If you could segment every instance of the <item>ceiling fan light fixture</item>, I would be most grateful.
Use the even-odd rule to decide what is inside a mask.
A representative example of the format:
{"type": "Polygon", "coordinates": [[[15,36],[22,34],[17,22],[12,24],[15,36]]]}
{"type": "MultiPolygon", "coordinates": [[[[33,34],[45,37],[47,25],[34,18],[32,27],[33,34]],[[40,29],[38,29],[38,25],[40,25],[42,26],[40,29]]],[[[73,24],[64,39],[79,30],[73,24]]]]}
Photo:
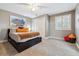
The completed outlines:
{"type": "Polygon", "coordinates": [[[33,6],[32,9],[32,11],[35,11],[39,9],[37,6],[33,6]]]}
{"type": "Polygon", "coordinates": [[[33,8],[32,7],[32,11],[35,11],[37,9],[33,8]]]}

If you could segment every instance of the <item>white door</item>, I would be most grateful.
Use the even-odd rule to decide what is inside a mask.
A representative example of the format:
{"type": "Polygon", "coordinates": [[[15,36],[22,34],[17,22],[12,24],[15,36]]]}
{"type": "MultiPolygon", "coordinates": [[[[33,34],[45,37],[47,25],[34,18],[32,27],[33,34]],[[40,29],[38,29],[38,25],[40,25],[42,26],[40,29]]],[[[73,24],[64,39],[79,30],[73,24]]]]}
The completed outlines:
{"type": "Polygon", "coordinates": [[[45,18],[43,17],[35,19],[34,18],[32,25],[33,23],[32,27],[33,31],[40,32],[40,35],[43,37],[45,37],[45,18]]]}

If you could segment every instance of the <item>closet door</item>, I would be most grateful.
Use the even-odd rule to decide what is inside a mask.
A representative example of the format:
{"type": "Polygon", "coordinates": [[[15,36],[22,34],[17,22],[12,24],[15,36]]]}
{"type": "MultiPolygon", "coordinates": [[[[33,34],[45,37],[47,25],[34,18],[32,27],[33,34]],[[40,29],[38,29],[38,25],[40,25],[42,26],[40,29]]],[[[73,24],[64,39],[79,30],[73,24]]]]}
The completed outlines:
{"type": "Polygon", "coordinates": [[[40,32],[41,36],[44,37],[45,37],[45,18],[44,17],[40,17],[40,18],[33,19],[32,26],[33,31],[40,32]]]}

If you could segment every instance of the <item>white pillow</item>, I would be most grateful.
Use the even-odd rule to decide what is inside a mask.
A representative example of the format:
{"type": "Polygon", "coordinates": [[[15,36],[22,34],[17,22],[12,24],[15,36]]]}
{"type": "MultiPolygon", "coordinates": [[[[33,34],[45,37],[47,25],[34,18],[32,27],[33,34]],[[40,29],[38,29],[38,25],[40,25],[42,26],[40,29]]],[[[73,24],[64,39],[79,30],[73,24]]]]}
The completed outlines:
{"type": "Polygon", "coordinates": [[[11,34],[12,33],[15,33],[16,31],[16,29],[10,29],[11,34]]]}

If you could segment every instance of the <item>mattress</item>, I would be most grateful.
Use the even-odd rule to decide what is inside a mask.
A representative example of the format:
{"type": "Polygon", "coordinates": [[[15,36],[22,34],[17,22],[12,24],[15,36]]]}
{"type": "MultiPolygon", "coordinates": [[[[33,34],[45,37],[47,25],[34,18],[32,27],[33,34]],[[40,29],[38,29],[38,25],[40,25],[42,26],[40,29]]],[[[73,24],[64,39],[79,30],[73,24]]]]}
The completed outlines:
{"type": "MultiPolygon", "coordinates": [[[[31,39],[33,39],[37,37],[42,37],[39,35],[29,38],[21,39],[18,34],[26,34],[26,32],[21,33],[11,32],[10,31],[9,35],[11,38],[17,42],[23,42],[27,41],[31,39]]],[[[29,33],[28,31],[27,33],[29,33]]]]}

